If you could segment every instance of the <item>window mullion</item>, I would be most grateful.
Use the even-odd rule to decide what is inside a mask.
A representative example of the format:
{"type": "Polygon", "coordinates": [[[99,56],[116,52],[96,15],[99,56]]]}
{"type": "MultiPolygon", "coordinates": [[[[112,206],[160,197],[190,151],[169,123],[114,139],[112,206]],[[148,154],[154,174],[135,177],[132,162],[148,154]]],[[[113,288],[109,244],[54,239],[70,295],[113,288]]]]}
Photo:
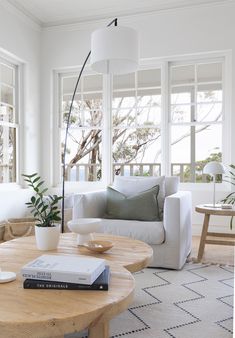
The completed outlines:
{"type": "Polygon", "coordinates": [[[162,159],[162,167],[161,174],[163,174],[169,176],[171,172],[170,167],[170,129],[170,122],[169,124],[170,118],[170,97],[169,74],[169,62],[165,61],[162,65],[161,78],[162,88],[162,92],[161,123],[161,137],[162,159]]]}
{"type": "Polygon", "coordinates": [[[102,140],[102,179],[104,184],[107,185],[111,184],[113,180],[112,159],[112,75],[103,75],[103,107],[102,140]]]}

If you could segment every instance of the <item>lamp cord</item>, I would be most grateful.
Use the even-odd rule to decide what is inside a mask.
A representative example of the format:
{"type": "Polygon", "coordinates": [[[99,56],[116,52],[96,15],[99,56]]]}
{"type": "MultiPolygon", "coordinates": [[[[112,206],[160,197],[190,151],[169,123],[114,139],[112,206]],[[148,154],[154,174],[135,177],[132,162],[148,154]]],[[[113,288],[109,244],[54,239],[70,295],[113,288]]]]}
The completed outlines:
{"type": "MultiPolygon", "coordinates": [[[[66,166],[66,155],[67,145],[68,131],[70,126],[70,122],[71,114],[73,109],[73,105],[77,89],[79,83],[84,69],[89,58],[91,54],[90,50],[83,64],[78,77],[74,90],[72,98],[70,105],[69,112],[67,117],[64,144],[63,154],[62,165],[62,196],[61,225],[61,232],[64,233],[64,214],[65,200],[64,202],[65,196],[65,186],[66,166]]],[[[112,25],[117,26],[117,18],[115,18],[105,27],[108,27],[112,25]]]]}

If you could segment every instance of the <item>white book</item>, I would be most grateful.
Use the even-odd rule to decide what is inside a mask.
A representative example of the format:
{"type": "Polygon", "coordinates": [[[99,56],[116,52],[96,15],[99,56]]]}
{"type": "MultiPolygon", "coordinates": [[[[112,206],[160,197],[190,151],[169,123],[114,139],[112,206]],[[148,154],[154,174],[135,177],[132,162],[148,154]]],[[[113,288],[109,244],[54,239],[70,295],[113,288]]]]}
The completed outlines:
{"type": "Polygon", "coordinates": [[[62,282],[75,283],[85,284],[90,285],[94,282],[105,269],[105,260],[97,258],[67,255],[43,255],[28,263],[22,267],[21,272],[21,276],[25,279],[29,279],[46,280],[62,282]]]}

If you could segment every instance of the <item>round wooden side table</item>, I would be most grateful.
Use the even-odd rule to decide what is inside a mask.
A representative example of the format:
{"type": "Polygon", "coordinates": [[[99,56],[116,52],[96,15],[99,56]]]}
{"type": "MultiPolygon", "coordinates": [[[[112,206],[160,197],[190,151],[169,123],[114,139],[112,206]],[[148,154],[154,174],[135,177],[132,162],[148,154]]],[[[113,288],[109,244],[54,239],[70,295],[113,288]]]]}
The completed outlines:
{"type": "Polygon", "coordinates": [[[197,256],[198,261],[201,261],[204,252],[205,244],[227,245],[231,245],[234,246],[235,244],[235,235],[234,233],[210,232],[208,231],[209,225],[210,215],[225,216],[235,216],[235,209],[224,209],[216,207],[216,208],[211,207],[207,207],[203,205],[199,205],[194,209],[199,213],[200,213],[204,214],[204,220],[201,235],[200,243],[198,253],[198,258],[197,256]],[[213,238],[214,239],[208,239],[209,236],[213,238]],[[232,239],[230,240],[222,240],[226,238],[227,239],[232,239]]]}

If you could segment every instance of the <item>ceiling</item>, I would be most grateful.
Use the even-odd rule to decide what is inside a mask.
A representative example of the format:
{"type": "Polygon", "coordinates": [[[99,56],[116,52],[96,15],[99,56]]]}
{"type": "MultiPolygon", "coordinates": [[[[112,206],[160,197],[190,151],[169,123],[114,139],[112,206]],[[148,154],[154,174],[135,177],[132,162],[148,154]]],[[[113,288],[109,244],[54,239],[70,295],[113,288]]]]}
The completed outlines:
{"type": "Polygon", "coordinates": [[[47,27],[66,24],[76,23],[109,18],[150,12],[198,5],[224,3],[234,0],[6,0],[12,5],[43,27],[47,27]]]}

